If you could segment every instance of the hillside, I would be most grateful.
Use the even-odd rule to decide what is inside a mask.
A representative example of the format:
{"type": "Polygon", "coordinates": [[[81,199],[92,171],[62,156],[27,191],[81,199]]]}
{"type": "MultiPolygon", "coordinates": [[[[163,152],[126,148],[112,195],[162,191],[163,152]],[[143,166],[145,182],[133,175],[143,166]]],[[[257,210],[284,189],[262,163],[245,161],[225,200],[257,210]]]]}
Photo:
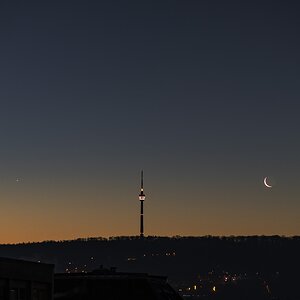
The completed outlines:
{"type": "Polygon", "coordinates": [[[165,275],[174,280],[185,280],[210,273],[220,274],[226,272],[233,274],[247,273],[252,274],[280,274],[293,273],[300,268],[299,254],[300,250],[300,237],[259,236],[221,237],[214,237],[210,236],[200,237],[147,237],[143,239],[134,236],[132,237],[92,238],[84,238],[67,241],[48,241],[37,243],[29,243],[9,245],[0,245],[0,256],[52,263],[56,265],[56,272],[84,272],[97,268],[101,265],[117,267],[119,271],[146,272],[165,275]]]}

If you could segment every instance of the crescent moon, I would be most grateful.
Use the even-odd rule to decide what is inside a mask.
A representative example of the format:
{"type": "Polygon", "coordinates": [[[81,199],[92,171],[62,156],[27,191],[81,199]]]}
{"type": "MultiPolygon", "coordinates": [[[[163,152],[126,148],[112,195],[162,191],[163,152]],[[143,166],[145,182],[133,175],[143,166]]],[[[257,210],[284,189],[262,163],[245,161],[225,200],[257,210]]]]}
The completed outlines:
{"type": "Polygon", "coordinates": [[[265,177],[264,180],[264,185],[268,188],[272,188],[272,186],[267,183],[267,177],[265,177]]]}

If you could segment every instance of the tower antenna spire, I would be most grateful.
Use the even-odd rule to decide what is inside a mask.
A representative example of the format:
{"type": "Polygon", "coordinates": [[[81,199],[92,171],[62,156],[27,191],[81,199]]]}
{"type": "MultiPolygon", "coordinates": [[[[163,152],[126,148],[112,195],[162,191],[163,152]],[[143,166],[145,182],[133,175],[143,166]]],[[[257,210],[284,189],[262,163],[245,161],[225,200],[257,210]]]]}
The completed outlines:
{"type": "Polygon", "coordinates": [[[141,188],[143,191],[143,170],[141,170],[141,188]]]}

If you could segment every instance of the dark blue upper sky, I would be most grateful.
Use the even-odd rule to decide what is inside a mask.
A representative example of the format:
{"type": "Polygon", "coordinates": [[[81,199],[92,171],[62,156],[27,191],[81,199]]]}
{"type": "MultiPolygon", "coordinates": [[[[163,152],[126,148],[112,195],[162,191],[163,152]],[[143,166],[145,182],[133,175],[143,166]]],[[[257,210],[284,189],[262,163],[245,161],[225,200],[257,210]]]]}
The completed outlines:
{"type": "Polygon", "coordinates": [[[18,209],[26,229],[12,231],[3,241],[74,237],[80,235],[103,235],[136,234],[138,230],[136,214],[138,210],[136,200],[139,170],[144,167],[148,215],[146,230],[150,234],[296,234],[300,224],[294,213],[300,208],[298,203],[300,102],[299,61],[300,45],[299,4],[293,1],[70,1],[0,2],[0,170],[0,195],[3,205],[9,213],[8,224],[16,222],[14,212],[18,209]],[[81,216],[87,225],[63,232],[55,228],[53,218],[61,227],[75,217],[81,216]],[[272,192],[263,189],[261,183],[264,176],[270,176],[276,185],[272,192]],[[102,221],[89,221],[95,210],[102,221]],[[47,229],[43,233],[33,231],[43,223],[47,229]],[[22,177],[22,182],[16,186],[15,177],[22,177]],[[25,207],[29,210],[27,215],[21,213],[25,207]],[[46,215],[42,221],[37,215],[46,215]]]}

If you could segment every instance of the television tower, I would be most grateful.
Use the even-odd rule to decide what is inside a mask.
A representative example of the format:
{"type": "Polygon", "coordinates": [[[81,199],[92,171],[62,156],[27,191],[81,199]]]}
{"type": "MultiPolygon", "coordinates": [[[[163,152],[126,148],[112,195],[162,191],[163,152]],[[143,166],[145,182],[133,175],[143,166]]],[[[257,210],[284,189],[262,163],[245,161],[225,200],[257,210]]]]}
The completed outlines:
{"type": "Polygon", "coordinates": [[[143,169],[141,172],[141,188],[139,196],[140,204],[141,204],[140,208],[141,206],[140,213],[140,237],[143,238],[144,236],[144,228],[143,211],[143,203],[145,199],[145,196],[143,188],[143,169]]]}

